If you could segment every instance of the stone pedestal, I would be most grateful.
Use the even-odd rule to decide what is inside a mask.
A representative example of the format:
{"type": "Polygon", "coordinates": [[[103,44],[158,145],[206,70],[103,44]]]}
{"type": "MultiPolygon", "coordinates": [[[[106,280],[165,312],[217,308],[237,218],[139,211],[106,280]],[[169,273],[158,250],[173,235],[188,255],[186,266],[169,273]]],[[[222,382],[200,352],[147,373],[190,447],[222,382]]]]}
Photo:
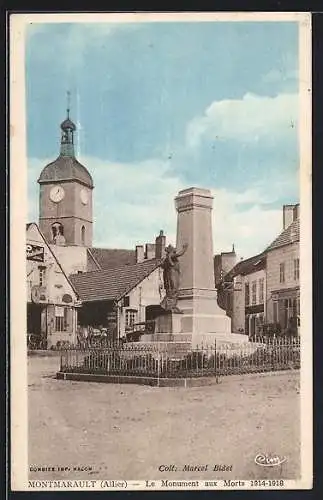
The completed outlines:
{"type": "Polygon", "coordinates": [[[212,343],[218,337],[222,339],[227,337],[230,343],[231,329],[231,320],[217,304],[217,294],[214,284],[214,274],[212,228],[212,222],[211,218],[213,198],[209,190],[197,188],[190,188],[179,192],[175,200],[177,214],[177,238],[176,247],[179,251],[186,242],[189,246],[180,260],[180,267],[181,271],[179,285],[178,308],[182,311],[180,333],[186,335],[191,334],[191,344],[212,343]]]}
{"type": "Polygon", "coordinates": [[[165,313],[160,315],[156,318],[155,329],[155,334],[170,334],[168,333],[176,334],[182,332],[182,327],[181,322],[183,314],[180,312],[165,311],[165,313]]]}

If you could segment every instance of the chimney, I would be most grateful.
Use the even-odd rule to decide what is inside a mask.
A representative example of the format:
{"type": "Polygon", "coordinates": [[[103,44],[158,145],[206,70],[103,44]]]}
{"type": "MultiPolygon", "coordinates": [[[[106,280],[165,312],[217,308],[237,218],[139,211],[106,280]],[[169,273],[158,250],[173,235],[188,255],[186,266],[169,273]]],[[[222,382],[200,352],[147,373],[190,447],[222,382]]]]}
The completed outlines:
{"type": "Polygon", "coordinates": [[[299,210],[300,206],[299,203],[295,205],[294,212],[295,219],[293,220],[298,219],[299,219],[300,215],[299,210]]]}
{"type": "Polygon", "coordinates": [[[286,205],[283,205],[283,228],[284,230],[291,225],[291,223],[299,217],[299,204],[290,204],[286,205]]]}
{"type": "Polygon", "coordinates": [[[145,259],[150,260],[154,258],[155,256],[155,244],[147,243],[146,242],[145,249],[145,259]]]}
{"type": "Polygon", "coordinates": [[[166,238],[163,232],[163,230],[160,230],[160,232],[158,236],[156,237],[155,242],[155,258],[157,259],[161,259],[164,257],[166,242],[166,238]]]}
{"type": "Polygon", "coordinates": [[[136,263],[138,263],[144,261],[145,256],[144,255],[144,249],[143,245],[136,245],[135,249],[136,255],[136,263]]]}
{"type": "Polygon", "coordinates": [[[224,274],[224,275],[231,271],[236,264],[237,262],[237,257],[235,251],[234,244],[233,244],[231,252],[222,252],[221,255],[221,267],[224,274]]]}

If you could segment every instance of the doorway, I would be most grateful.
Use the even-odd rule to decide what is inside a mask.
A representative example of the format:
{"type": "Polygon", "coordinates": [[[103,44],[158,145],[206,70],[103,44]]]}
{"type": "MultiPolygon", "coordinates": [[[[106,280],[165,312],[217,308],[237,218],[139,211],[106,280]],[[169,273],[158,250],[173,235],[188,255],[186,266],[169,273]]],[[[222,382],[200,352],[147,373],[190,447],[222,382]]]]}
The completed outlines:
{"type": "Polygon", "coordinates": [[[251,316],[250,319],[250,334],[252,337],[255,336],[256,332],[256,320],[255,316],[251,316]]]}
{"type": "Polygon", "coordinates": [[[27,306],[27,333],[30,333],[36,335],[41,335],[41,314],[42,308],[40,305],[32,303],[28,303],[27,306]]]}

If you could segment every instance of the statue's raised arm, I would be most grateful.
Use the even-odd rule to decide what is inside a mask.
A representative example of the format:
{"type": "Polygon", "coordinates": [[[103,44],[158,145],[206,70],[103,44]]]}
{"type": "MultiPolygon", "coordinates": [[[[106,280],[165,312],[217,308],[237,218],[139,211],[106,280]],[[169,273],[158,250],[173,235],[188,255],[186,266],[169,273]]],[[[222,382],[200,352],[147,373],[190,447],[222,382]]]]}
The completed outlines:
{"type": "Polygon", "coordinates": [[[179,257],[183,255],[186,251],[188,247],[188,244],[186,243],[184,243],[182,249],[183,250],[177,251],[176,252],[176,256],[179,257]]]}

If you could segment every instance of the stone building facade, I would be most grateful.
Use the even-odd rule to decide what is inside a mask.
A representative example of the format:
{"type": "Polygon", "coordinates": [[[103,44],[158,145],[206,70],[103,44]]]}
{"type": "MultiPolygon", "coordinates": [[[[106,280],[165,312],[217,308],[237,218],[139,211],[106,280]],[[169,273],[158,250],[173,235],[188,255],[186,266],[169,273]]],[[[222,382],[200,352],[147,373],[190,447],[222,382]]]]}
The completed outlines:
{"type": "Polygon", "coordinates": [[[240,262],[235,266],[231,270],[218,285],[218,299],[221,304],[226,310],[232,321],[232,332],[237,333],[241,333],[252,336],[260,333],[261,325],[265,322],[266,306],[266,258],[264,254],[260,254],[240,262]]]}
{"type": "Polygon", "coordinates": [[[72,344],[76,343],[77,323],[77,312],[79,305],[78,295],[46,241],[36,223],[27,224],[26,245],[27,303],[27,334],[32,335],[37,340],[42,340],[44,345],[48,348],[55,346],[58,342],[67,341],[72,344]]]}
{"type": "Polygon", "coordinates": [[[258,269],[245,275],[244,280],[245,317],[244,333],[249,336],[253,337],[262,333],[262,327],[265,322],[266,314],[266,271],[265,269],[266,261],[264,256],[259,262],[258,269]]]}
{"type": "Polygon", "coordinates": [[[279,324],[282,330],[286,330],[290,329],[295,331],[299,327],[300,317],[300,265],[299,242],[299,217],[290,224],[266,250],[267,256],[267,294],[268,298],[267,309],[267,323],[279,324]]]}
{"type": "Polygon", "coordinates": [[[281,232],[263,253],[240,262],[224,275],[217,284],[219,304],[226,309],[227,313],[232,318],[232,331],[238,333],[244,333],[250,336],[260,334],[266,330],[294,334],[298,334],[300,323],[300,285],[299,281],[300,273],[299,244],[300,237],[299,204],[289,205],[283,205],[283,228],[281,232]]]}

